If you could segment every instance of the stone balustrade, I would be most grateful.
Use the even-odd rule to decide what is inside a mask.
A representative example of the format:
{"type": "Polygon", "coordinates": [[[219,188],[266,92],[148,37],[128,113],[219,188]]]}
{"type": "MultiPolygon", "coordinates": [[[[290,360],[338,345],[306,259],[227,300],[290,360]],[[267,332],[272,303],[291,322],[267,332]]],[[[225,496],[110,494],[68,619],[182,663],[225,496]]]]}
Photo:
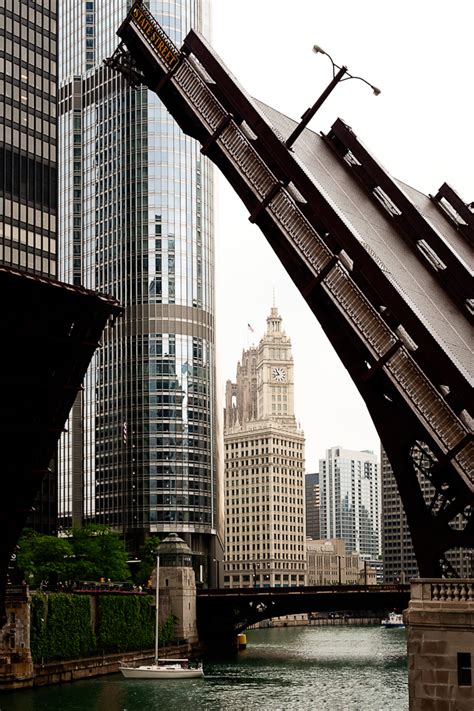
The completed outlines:
{"type": "Polygon", "coordinates": [[[445,603],[449,602],[458,603],[466,603],[474,606],[474,579],[418,579],[411,582],[411,603],[415,606],[419,603],[423,605],[431,603],[445,603]]]}

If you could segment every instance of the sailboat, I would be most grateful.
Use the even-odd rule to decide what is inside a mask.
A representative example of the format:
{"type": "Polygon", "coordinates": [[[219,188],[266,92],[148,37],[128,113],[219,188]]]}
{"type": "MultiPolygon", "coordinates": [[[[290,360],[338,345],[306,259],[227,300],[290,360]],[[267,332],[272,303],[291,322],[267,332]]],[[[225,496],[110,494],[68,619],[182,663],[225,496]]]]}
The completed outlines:
{"type": "Polygon", "coordinates": [[[187,659],[159,659],[159,556],[157,556],[156,570],[155,637],[155,655],[154,662],[148,665],[132,666],[120,665],[120,671],[125,678],[140,679],[181,679],[198,678],[203,677],[204,673],[201,663],[195,663],[191,662],[187,659]]]}

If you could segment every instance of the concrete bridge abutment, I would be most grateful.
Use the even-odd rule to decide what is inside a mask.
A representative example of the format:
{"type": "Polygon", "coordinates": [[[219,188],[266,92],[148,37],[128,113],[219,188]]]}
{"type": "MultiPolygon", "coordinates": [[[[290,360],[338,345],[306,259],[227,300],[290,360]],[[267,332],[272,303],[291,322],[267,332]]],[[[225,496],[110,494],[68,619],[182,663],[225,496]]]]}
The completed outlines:
{"type": "Polygon", "coordinates": [[[474,579],[416,579],[411,582],[411,596],[409,605],[404,614],[407,636],[409,697],[409,711],[472,711],[474,707],[473,665],[474,659],[474,579]]]}

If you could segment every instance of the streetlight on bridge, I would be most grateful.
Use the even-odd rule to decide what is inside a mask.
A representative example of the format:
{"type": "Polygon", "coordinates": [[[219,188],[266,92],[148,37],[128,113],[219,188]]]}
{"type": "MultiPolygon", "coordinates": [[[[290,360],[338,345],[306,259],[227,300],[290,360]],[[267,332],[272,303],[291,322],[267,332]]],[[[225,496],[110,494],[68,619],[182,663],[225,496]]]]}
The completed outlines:
{"type": "Polygon", "coordinates": [[[308,108],[301,117],[301,121],[290,135],[285,142],[286,147],[290,148],[302,132],[312,118],[339,82],[351,79],[357,79],[368,85],[376,96],[380,94],[381,90],[360,76],[355,76],[349,73],[346,65],[339,66],[335,63],[330,55],[318,45],[313,45],[313,52],[322,54],[327,56],[331,62],[333,70],[333,79],[315,102],[312,107],[308,108]]]}
{"type": "Polygon", "coordinates": [[[257,564],[254,560],[252,563],[252,571],[253,569],[252,576],[253,588],[259,587],[257,585],[257,564]]]}

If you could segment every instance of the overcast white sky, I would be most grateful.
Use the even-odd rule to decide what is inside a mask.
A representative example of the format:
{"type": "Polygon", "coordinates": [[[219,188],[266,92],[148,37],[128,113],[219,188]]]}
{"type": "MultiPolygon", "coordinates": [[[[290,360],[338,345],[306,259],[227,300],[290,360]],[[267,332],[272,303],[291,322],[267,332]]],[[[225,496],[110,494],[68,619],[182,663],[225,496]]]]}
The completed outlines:
{"type": "MultiPolygon", "coordinates": [[[[330,53],[337,65],[346,64],[353,75],[361,75],[383,91],[377,98],[361,81],[347,81],[339,85],[309,125],[311,129],[326,132],[338,116],[349,123],[361,141],[392,175],[427,193],[436,191],[445,180],[452,185],[466,202],[474,201],[474,111],[472,105],[474,1],[470,0],[396,0],[340,0],[336,2],[313,0],[213,0],[213,47],[249,93],[295,119],[314,102],[333,76],[329,58],[311,51],[315,43],[330,53]]],[[[264,331],[273,296],[284,320],[284,328],[292,340],[295,369],[295,413],[306,434],[307,471],[318,471],[318,461],[325,449],[338,444],[347,448],[379,450],[379,440],[363,402],[317,322],[258,228],[249,223],[246,209],[219,173],[217,177],[217,290],[221,383],[221,393],[226,379],[235,379],[235,369],[243,348],[259,340],[264,331]],[[248,322],[255,328],[253,336],[247,329],[248,322]]]]}

